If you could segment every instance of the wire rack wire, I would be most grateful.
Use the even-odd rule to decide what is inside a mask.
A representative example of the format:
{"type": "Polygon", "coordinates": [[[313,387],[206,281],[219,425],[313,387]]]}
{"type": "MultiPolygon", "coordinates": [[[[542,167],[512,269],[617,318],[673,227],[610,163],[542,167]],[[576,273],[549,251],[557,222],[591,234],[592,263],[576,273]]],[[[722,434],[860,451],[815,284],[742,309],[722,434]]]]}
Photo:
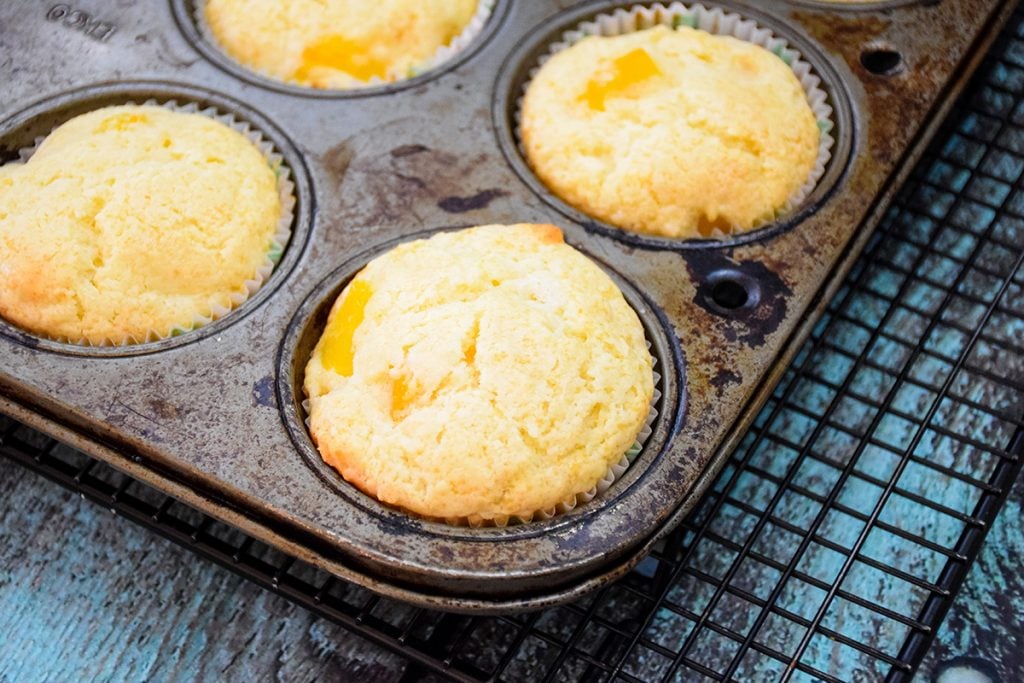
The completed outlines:
{"type": "Polygon", "coordinates": [[[910,680],[930,644],[1018,473],[1024,444],[1024,189],[1024,16],[1019,7],[984,66],[900,195],[867,249],[717,481],[689,518],[626,578],[575,604],[527,615],[471,617],[433,612],[384,599],[288,557],[100,463],[5,418],[0,418],[0,453],[407,658],[406,680],[668,681],[675,680],[910,680]]]}

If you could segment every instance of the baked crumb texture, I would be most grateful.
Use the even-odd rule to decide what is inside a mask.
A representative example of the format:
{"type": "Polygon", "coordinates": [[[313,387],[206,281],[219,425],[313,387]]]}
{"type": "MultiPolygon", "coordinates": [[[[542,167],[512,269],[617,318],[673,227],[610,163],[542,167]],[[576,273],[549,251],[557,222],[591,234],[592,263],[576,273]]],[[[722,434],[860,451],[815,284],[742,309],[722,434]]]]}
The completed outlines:
{"type": "Polygon", "coordinates": [[[217,308],[230,309],[266,260],[282,211],[275,173],[260,150],[241,133],[204,115],[176,112],[163,107],[126,105],[101,109],[76,117],[52,131],[26,163],[11,163],[0,168],[0,316],[41,336],[91,345],[142,342],[190,328],[217,308]]]}
{"type": "Polygon", "coordinates": [[[729,36],[720,36],[683,26],[676,29],[659,26],[612,37],[589,36],[550,57],[529,84],[521,108],[520,137],[527,159],[541,180],[559,197],[589,215],[625,230],[674,238],[702,238],[745,231],[771,221],[808,180],[819,152],[819,126],[798,78],[781,58],[760,46],[729,36]]]}
{"type": "Polygon", "coordinates": [[[206,0],[203,17],[214,40],[230,57],[244,66],[281,81],[317,88],[343,89],[362,86],[375,81],[387,82],[409,77],[421,65],[446,46],[471,23],[478,0],[206,0]]]}
{"type": "Polygon", "coordinates": [[[442,518],[454,523],[524,519],[592,489],[634,442],[650,410],[653,393],[652,361],[639,319],[610,278],[588,258],[564,243],[560,229],[549,225],[481,226],[403,244],[372,261],[349,283],[332,308],[326,329],[306,368],[305,389],[310,401],[310,430],[324,459],[356,487],[384,502],[430,518],[442,518]]]}

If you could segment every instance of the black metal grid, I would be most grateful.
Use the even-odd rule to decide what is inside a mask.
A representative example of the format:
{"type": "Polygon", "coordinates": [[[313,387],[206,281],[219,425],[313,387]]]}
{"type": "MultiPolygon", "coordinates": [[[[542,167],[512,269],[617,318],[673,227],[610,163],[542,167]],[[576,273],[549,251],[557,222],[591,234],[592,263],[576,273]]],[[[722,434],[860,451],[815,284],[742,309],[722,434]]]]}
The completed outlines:
{"type": "Polygon", "coordinates": [[[766,406],[705,499],[676,532],[624,579],[575,604],[525,616],[471,617],[437,613],[387,600],[298,562],[97,462],[5,418],[0,418],[0,453],[408,658],[407,680],[443,677],[461,680],[876,680],[909,680],[922,659],[1021,467],[1024,377],[1024,16],[1019,7],[992,53],[766,406]]]}

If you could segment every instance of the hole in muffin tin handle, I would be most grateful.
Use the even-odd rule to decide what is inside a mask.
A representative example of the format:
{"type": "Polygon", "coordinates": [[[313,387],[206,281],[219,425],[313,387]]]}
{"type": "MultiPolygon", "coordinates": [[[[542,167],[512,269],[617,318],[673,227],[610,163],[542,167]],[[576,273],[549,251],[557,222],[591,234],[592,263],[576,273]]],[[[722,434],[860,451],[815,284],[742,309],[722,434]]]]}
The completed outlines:
{"type": "Polygon", "coordinates": [[[860,59],[861,65],[870,73],[883,76],[891,76],[903,70],[904,63],[902,54],[893,47],[886,45],[870,45],[861,52],[860,59]]]}
{"type": "Polygon", "coordinates": [[[705,302],[712,311],[724,316],[733,316],[756,308],[761,303],[762,293],[760,283],[748,274],[736,269],[726,269],[714,272],[708,277],[705,292],[705,302]]]}

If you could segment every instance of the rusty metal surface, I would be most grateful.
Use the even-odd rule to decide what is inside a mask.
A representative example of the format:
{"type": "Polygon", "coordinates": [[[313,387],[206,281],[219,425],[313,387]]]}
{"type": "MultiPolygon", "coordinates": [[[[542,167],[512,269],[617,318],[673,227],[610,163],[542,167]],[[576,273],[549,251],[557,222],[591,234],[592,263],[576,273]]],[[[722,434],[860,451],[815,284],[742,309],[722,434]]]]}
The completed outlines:
{"type": "Polygon", "coordinates": [[[992,0],[959,0],[851,8],[808,2],[724,2],[720,5],[759,20],[792,42],[825,78],[836,112],[838,152],[818,190],[792,220],[760,232],[756,241],[699,246],[614,235],[582,217],[563,214],[534,187],[510,140],[509,108],[532,55],[563,26],[618,4],[499,0],[488,30],[455,64],[401,86],[353,96],[305,95],[240,76],[200,43],[187,1],[101,3],[95,0],[70,5],[21,2],[0,5],[0,121],[0,156],[5,157],[76,113],[107,104],[152,97],[213,104],[251,122],[279,146],[298,181],[299,202],[294,237],[273,279],[246,306],[205,329],[157,344],[95,352],[42,341],[0,325],[0,410],[16,415],[268,541],[343,576],[402,599],[449,609],[507,610],[539,607],[576,597],[624,572],[669,524],[694,504],[751,411],[765,398],[783,358],[867,235],[928,124],[952,95],[984,36],[994,32],[1003,3],[992,0]],[[422,522],[388,510],[310,464],[295,389],[325,304],[361,263],[392,242],[449,226],[520,221],[554,222],[565,229],[567,240],[603,264],[619,279],[646,326],[663,376],[661,415],[645,453],[608,493],[566,516],[507,529],[460,530],[422,522]],[[757,305],[727,313],[708,301],[712,281],[729,273],[758,289],[757,305]],[[904,62],[894,73],[876,76],[861,65],[862,50],[898,49],[904,62]]]}

